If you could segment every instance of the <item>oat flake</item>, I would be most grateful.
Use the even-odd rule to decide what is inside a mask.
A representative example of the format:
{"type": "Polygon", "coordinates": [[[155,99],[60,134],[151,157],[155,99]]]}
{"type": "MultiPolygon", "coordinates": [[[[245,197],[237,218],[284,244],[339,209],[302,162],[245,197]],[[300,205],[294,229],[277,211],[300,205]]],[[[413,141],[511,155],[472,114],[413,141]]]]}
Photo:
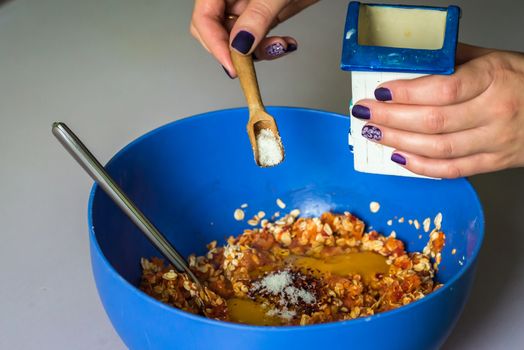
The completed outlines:
{"type": "Polygon", "coordinates": [[[442,214],[443,213],[439,212],[434,219],[434,224],[436,229],[440,230],[441,229],[442,219],[442,214]]]}
{"type": "Polygon", "coordinates": [[[423,222],[423,227],[425,232],[429,232],[430,228],[431,221],[430,218],[426,218],[423,222]]]}
{"type": "Polygon", "coordinates": [[[244,219],[245,215],[244,211],[241,209],[236,209],[234,212],[234,216],[235,220],[240,221],[242,221],[244,219]]]}
{"type": "Polygon", "coordinates": [[[276,203],[279,208],[284,209],[286,208],[286,204],[279,198],[277,198],[276,203]]]}
{"type": "Polygon", "coordinates": [[[380,204],[378,202],[372,201],[369,206],[370,207],[370,211],[373,213],[377,213],[380,209],[380,204]]]}

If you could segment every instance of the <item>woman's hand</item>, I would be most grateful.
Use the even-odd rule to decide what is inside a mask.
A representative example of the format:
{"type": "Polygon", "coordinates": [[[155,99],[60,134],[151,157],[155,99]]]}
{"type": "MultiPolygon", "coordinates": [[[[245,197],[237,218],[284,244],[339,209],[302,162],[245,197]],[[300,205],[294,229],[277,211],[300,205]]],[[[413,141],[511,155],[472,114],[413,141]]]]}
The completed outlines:
{"type": "Polygon", "coordinates": [[[448,76],[436,75],[410,80],[400,80],[384,83],[375,90],[376,100],[359,100],[352,110],[354,116],[363,119],[369,119],[369,123],[363,128],[362,134],[369,139],[396,149],[392,157],[393,161],[418,174],[434,177],[455,178],[504,169],[524,166],[524,54],[489,50],[461,45],[457,62],[466,62],[458,66],[455,73],[448,76]]]}
{"type": "Polygon", "coordinates": [[[236,72],[232,63],[230,53],[230,47],[245,55],[254,54],[258,60],[268,60],[278,58],[297,49],[297,43],[295,38],[284,36],[265,37],[270,29],[318,1],[317,0],[196,0],[190,27],[191,34],[218,60],[231,78],[236,77],[236,72]]]}

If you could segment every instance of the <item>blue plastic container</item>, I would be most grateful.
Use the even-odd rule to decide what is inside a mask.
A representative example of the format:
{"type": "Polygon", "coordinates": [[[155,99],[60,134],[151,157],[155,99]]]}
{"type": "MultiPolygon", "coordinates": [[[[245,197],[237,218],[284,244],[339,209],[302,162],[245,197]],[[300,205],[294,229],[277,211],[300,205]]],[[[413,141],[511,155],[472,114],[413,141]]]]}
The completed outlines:
{"type": "Polygon", "coordinates": [[[421,300],[396,310],[357,320],[301,327],[257,327],[214,321],[169,307],[149,297],[136,288],[141,272],[139,261],[141,257],[160,256],[147,240],[96,185],[92,190],[89,205],[89,219],[92,265],[97,286],[102,302],[115,329],[130,349],[370,349],[436,349],[443,343],[460,315],[471,288],[477,256],[483,239],[484,220],[480,203],[471,185],[464,179],[438,181],[357,173],[353,169],[353,158],[347,147],[347,117],[327,112],[295,108],[275,107],[268,110],[277,119],[286,151],[286,161],[278,167],[263,169],[255,165],[245,129],[248,114],[246,109],[234,109],[208,113],[174,122],[151,132],[133,142],[117,154],[107,166],[110,173],[159,229],[164,232],[183,254],[203,253],[207,242],[217,238],[222,243],[227,236],[241,233],[247,224],[233,220],[233,211],[243,203],[248,203],[247,216],[262,210],[269,214],[281,209],[274,202],[279,197],[291,208],[299,208],[304,215],[318,215],[325,210],[350,211],[359,216],[376,229],[387,234],[393,229],[407,244],[407,250],[421,250],[428,240],[428,234],[407,223],[408,219],[433,217],[440,211],[443,215],[443,229],[447,236],[439,278],[446,286],[421,300]],[[378,201],[382,208],[375,215],[369,211],[370,201],[378,201]],[[388,226],[387,220],[404,217],[406,221],[388,226]]]}

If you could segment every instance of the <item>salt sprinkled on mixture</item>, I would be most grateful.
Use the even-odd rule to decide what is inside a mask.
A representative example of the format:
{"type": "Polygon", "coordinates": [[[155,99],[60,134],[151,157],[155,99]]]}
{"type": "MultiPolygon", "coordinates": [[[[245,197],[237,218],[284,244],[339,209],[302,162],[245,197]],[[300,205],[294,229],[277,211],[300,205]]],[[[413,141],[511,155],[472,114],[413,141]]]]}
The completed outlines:
{"type": "Polygon", "coordinates": [[[271,166],[279,164],[283,158],[279,141],[274,134],[270,129],[261,129],[256,138],[256,142],[258,147],[258,162],[263,166],[271,166]]]}
{"type": "Polygon", "coordinates": [[[296,314],[296,312],[288,309],[284,307],[283,309],[272,309],[268,310],[266,314],[269,316],[277,316],[284,319],[289,320],[291,320],[296,314]]]}
{"type": "Polygon", "coordinates": [[[316,296],[310,291],[306,290],[297,283],[297,279],[303,278],[303,275],[297,275],[297,273],[286,269],[272,272],[266,275],[260,280],[254,283],[251,288],[251,293],[258,295],[266,295],[278,298],[273,301],[276,305],[266,313],[270,316],[278,316],[285,319],[292,319],[297,313],[293,309],[297,307],[314,304],[317,300],[316,296]]]}
{"type": "Polygon", "coordinates": [[[273,295],[280,294],[284,291],[284,289],[292,283],[291,275],[290,275],[289,271],[285,270],[283,271],[279,271],[275,273],[269,274],[266,276],[259,282],[254,283],[253,286],[256,289],[262,289],[273,295]]]}
{"type": "Polygon", "coordinates": [[[315,296],[309,292],[303,289],[300,289],[293,286],[289,286],[284,289],[285,294],[288,298],[288,302],[294,305],[298,303],[299,299],[300,299],[307,304],[311,304],[315,302],[316,300],[315,296]]]}

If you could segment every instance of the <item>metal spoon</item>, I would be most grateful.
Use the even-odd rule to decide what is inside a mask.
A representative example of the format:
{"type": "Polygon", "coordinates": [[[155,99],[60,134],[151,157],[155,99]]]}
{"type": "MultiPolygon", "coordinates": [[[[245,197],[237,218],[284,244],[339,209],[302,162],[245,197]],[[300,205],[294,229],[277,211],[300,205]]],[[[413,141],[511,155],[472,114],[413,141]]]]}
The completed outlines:
{"type": "Polygon", "coordinates": [[[61,122],[54,122],[52,128],[52,132],[64,147],[82,167],[93,179],[144,234],[171,264],[180,271],[186,273],[200,289],[205,291],[196,275],[191,271],[187,262],[177,251],[165,237],[147,218],[115,182],[100,163],[66,124],[61,122]]]}

